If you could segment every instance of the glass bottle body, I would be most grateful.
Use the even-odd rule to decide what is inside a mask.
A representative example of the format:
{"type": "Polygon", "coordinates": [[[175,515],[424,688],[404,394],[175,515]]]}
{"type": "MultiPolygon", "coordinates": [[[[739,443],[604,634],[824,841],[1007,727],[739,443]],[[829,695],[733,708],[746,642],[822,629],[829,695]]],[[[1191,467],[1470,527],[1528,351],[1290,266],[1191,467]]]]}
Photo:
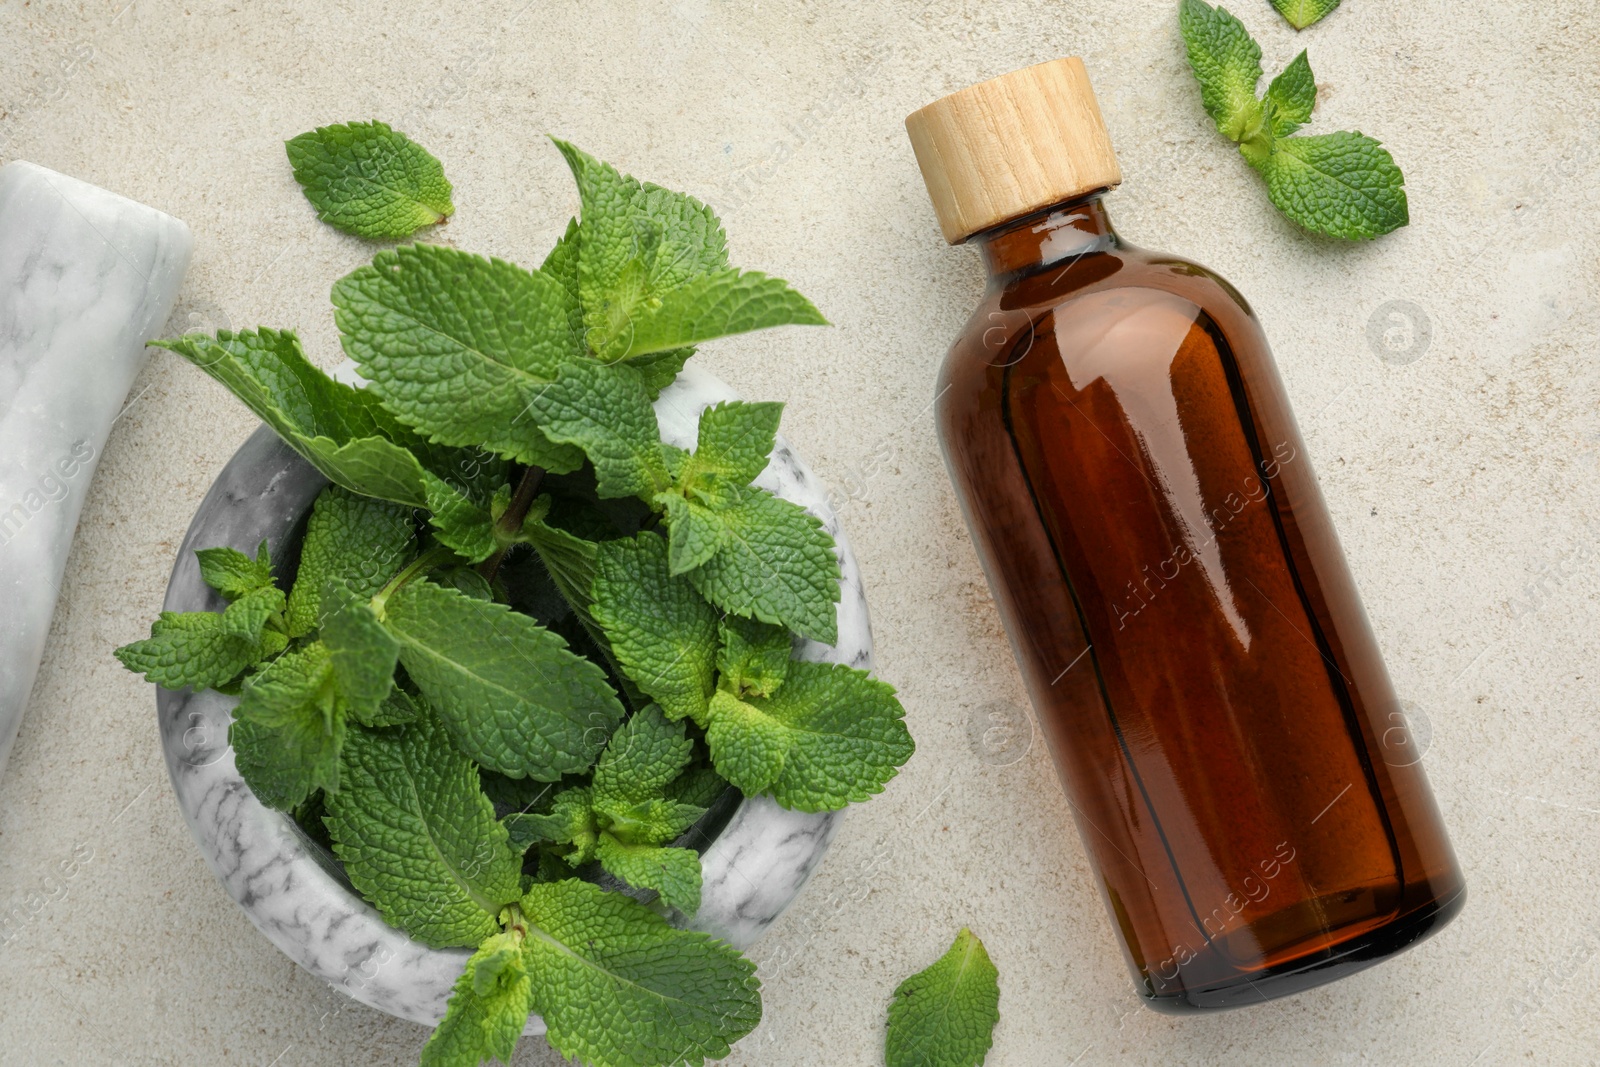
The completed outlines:
{"type": "Polygon", "coordinates": [[[1263,335],[1241,296],[1204,267],[1123,244],[1095,195],[978,236],[992,280],[984,301],[943,364],[936,418],[952,478],[1137,985],[1150,1007],[1175,1012],[1240,1005],[1309,988],[1378,962],[1437,929],[1465,902],[1463,881],[1324,504],[1263,335]]]}

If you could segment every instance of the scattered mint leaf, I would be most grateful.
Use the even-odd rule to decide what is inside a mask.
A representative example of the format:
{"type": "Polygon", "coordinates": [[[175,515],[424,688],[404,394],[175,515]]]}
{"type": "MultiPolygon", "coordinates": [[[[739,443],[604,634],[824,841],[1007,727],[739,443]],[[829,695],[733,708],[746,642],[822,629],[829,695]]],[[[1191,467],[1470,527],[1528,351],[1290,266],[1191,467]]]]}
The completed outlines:
{"type": "Polygon", "coordinates": [[[494,1058],[509,1065],[533,1004],[533,988],[523,958],[522,938],[510,932],[489,936],[471,957],[453,988],[446,1014],[422,1050],[420,1067],[477,1067],[480,1063],[494,1058]]]}
{"type": "Polygon", "coordinates": [[[221,613],[208,612],[180,613],[163,611],[152,626],[150,638],[120,647],[114,653],[127,669],[144,675],[146,680],[169,689],[193,688],[197,690],[224,685],[255,664],[267,653],[264,646],[247,638],[230,634],[223,629],[221,613]]]}
{"type": "Polygon", "coordinates": [[[1271,152],[1258,167],[1266,179],[1270,199],[1286,216],[1310,230],[1346,239],[1366,239],[1383,235],[1409,223],[1409,213],[1403,175],[1389,153],[1376,141],[1359,133],[1341,132],[1323,135],[1288,137],[1275,142],[1271,152]]]}
{"type": "Polygon", "coordinates": [[[679,349],[713,339],[781,325],[827,325],[827,321],[811,302],[782,280],[755,271],[745,272],[730,269],[695,278],[648,301],[633,306],[625,321],[611,327],[610,336],[597,353],[604,359],[627,359],[679,349]]]}
{"type": "Polygon", "coordinates": [[[414,581],[393,594],[386,605],[385,624],[400,641],[400,662],[442,719],[463,751],[485,766],[506,775],[547,781],[588,769],[625,712],[599,666],[572,653],[560,636],[501,604],[485,602],[426,581],[414,581]]]}
{"type": "Polygon", "coordinates": [[[673,719],[703,717],[714,684],[713,669],[716,650],[717,613],[686,578],[672,576],[668,568],[666,539],[648,531],[631,538],[600,543],[592,589],[594,602],[592,616],[604,632],[614,655],[629,678],[673,719]]]}
{"type": "Polygon", "coordinates": [[[452,188],[438,160],[408,137],[380,122],[360,122],[323,127],[297,136],[285,144],[296,180],[322,220],[345,232],[365,238],[393,239],[406,237],[422,227],[438,223],[453,213],[452,188]]]}
{"type": "Polygon", "coordinates": [[[1266,96],[1274,137],[1285,137],[1310,120],[1315,104],[1317,91],[1307,52],[1303,50],[1269,85],[1266,96]]]}
{"type": "Polygon", "coordinates": [[[998,972],[980,940],[964,927],[946,954],[927,969],[902,981],[889,1008],[885,1055],[886,1067],[980,1067],[990,1050],[999,1016],[998,972]]]}
{"type": "Polygon", "coordinates": [[[341,753],[340,792],[327,796],[327,824],[335,849],[355,887],[377,907],[387,921],[431,947],[475,946],[500,931],[498,913],[518,896],[520,863],[480,786],[476,767],[452,745],[448,734],[436,720],[426,716],[407,726],[387,731],[352,730],[341,753]]]}
{"type": "Polygon", "coordinates": [[[802,811],[835,810],[878,793],[912,755],[914,747],[892,687],[844,665],[793,661],[782,686],[773,696],[742,699],[720,689],[711,702],[706,737],[717,772],[749,796],[770,791],[781,806],[802,811]]]}
{"type": "Polygon", "coordinates": [[[331,794],[339,789],[340,752],[346,736],[345,712],[334,691],[329,653],[321,644],[313,644],[301,649],[287,652],[245,683],[230,734],[238,769],[260,801],[282,811],[296,806],[319,788],[331,794]]]}
{"type": "Polygon", "coordinates": [[[409,508],[355,494],[337,485],[324,489],[315,502],[302,545],[300,562],[288,603],[289,634],[299,638],[319,627],[323,587],[332,579],[342,580],[356,597],[371,597],[411,559],[416,529],[409,508]]]}
{"type": "Polygon", "coordinates": [[[719,625],[720,646],[716,656],[716,668],[720,676],[720,685],[736,696],[771,696],[783,682],[787,675],[793,643],[786,628],[729,615],[721,619],[719,625]]]}
{"type": "MultiPolygon", "coordinates": [[[[1180,25],[1190,64],[1201,87],[1203,104],[1221,133],[1238,143],[1241,154],[1265,179],[1270,200],[1284,215],[1310,231],[1344,239],[1371,239],[1408,224],[1409,212],[1402,171],[1378,141],[1358,133],[1343,132],[1316,136],[1290,135],[1311,117],[1317,92],[1308,57],[1303,51],[1269,86],[1265,99],[1258,101],[1254,92],[1261,75],[1260,50],[1241,23],[1222,7],[1213,7],[1201,0],[1181,0],[1180,25]]],[[[1292,7],[1291,21],[1318,8],[1324,14],[1338,4],[1319,0],[1273,0],[1280,10],[1292,7]]]]}
{"type": "Polygon", "coordinates": [[[568,323],[569,296],[556,279],[509,264],[434,245],[411,245],[385,251],[335,284],[332,296],[343,346],[389,410],[409,426],[443,444],[485,447],[501,455],[553,471],[575,471],[582,458],[573,448],[554,443],[529,414],[529,404],[552,384],[563,361],[580,355],[581,343],[568,323]]]}
{"type": "Polygon", "coordinates": [[[262,540],[254,559],[233,548],[222,547],[197,550],[196,554],[202,579],[231,602],[271,585],[273,578],[267,541],[262,540]]]}
{"type": "Polygon", "coordinates": [[[840,572],[831,537],[823,529],[820,521],[795,504],[756,487],[738,489],[732,505],[715,513],[727,530],[715,554],[688,576],[706,598],[725,611],[785,626],[800,634],[831,645],[837,638],[836,605],[840,598],[840,572]]]}
{"type": "Polygon", "coordinates": [[[601,834],[595,857],[606,871],[635,889],[656,891],[662,903],[692,917],[699,910],[702,888],[702,872],[700,856],[692,849],[623,844],[610,834],[601,834]]]}
{"type": "Polygon", "coordinates": [[[669,540],[669,564],[672,575],[686,574],[715,556],[728,537],[728,528],[714,511],[675,492],[662,492],[655,498],[666,510],[669,540]]]}
{"type": "Polygon", "coordinates": [[[1273,5],[1296,30],[1302,30],[1321,20],[1339,6],[1341,0],[1271,0],[1273,5]]]}
{"type": "Polygon", "coordinates": [[[1256,87],[1262,75],[1261,50],[1242,23],[1221,6],[1213,7],[1201,0],[1183,0],[1180,9],[1180,27],[1191,67],[1200,85],[1203,106],[1223,134],[1236,142],[1242,140],[1260,120],[1262,106],[1256,95],[1256,87]]]}
{"type": "Polygon", "coordinates": [[[616,1067],[669,1064],[702,1067],[706,1059],[720,1059],[761,1021],[761,1002],[753,964],[731,947],[704,934],[676,929],[639,902],[574,879],[531,886],[520,907],[531,929],[524,943],[524,958],[534,991],[533,1009],[547,1022],[549,1042],[563,1055],[583,1062],[616,1067]]]}

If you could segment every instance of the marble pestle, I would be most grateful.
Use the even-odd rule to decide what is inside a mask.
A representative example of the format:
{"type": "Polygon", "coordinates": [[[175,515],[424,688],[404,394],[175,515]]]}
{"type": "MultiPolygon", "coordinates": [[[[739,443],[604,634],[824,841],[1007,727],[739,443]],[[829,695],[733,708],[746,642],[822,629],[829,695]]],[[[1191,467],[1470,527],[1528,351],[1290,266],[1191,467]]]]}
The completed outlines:
{"type": "Polygon", "coordinates": [[[185,224],[156,210],[44,168],[18,160],[0,168],[0,775],[4,772],[39,665],[79,513],[108,434],[146,357],[146,343],[167,320],[189,262],[193,239],[185,224]]]}

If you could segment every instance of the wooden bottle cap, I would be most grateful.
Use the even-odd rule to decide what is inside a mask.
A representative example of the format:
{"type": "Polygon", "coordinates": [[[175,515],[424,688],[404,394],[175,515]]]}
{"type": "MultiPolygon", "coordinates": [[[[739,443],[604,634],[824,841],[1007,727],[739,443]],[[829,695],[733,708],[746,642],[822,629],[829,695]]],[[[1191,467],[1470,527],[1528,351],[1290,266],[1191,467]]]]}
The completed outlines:
{"type": "Polygon", "coordinates": [[[981,83],[942,98],[910,115],[905,123],[946,241],[954,245],[998,224],[1121,182],[1120,169],[1082,61],[1074,56],[1035,65],[981,83]]]}

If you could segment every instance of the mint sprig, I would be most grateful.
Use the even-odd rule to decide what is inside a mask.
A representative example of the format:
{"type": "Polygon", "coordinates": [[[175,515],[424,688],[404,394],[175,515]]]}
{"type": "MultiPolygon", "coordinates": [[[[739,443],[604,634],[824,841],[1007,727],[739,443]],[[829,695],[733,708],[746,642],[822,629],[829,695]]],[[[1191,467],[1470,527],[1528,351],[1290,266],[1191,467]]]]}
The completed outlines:
{"type": "MultiPolygon", "coordinates": [[[[161,615],[148,638],[117,650],[122,662],[160,684],[241,693],[230,735],[237,768],[259,801],[323,825],[352,884],[391,923],[425,944],[474,949],[422,1062],[454,1066],[510,1057],[530,1011],[541,1013],[557,1050],[597,1067],[697,1064],[720,1057],[761,1018],[753,965],[725,943],[668,925],[663,914],[693,915],[701,904],[701,859],[684,837],[732,787],[804,811],[830,810],[879,792],[914,750],[892,689],[859,670],[793,660],[798,638],[834,641],[841,574],[833,540],[816,517],[756,485],[775,446],[782,404],[729,402],[705,410],[692,452],[665,444],[652,405],[703,341],[770,325],[823,323],[812,304],[779,279],[730,267],[722,224],[699,200],[636,180],[560,141],[578,184],[583,208],[537,271],[428,244],[386,249],[332,287],[336,325],[368,388],[340,384],[315,366],[292,334],[265,329],[163,341],[223,385],[332,482],[315,501],[292,576],[276,574],[268,550],[203,549],[200,574],[226,601],[221,611],[161,615]],[[626,894],[583,882],[602,873],[623,883],[626,894]]],[[[299,142],[323,169],[355,166],[363,179],[390,148],[417,162],[398,135],[352,127],[299,142]]],[[[355,180],[324,183],[325,211],[415,221],[446,213],[447,202],[396,179],[401,200],[362,205],[355,180]]]]}
{"type": "Polygon", "coordinates": [[[428,225],[437,224],[453,213],[452,188],[438,160],[408,137],[380,122],[358,122],[318,128],[291,139],[285,145],[295,178],[323,221],[355,236],[382,239],[403,238],[428,225]]]}
{"type": "Polygon", "coordinates": [[[1241,22],[1220,6],[1213,7],[1201,0],[1181,0],[1180,26],[1190,64],[1200,86],[1203,105],[1223,135],[1238,144],[1242,156],[1265,178],[1269,199],[1284,215],[1310,231],[1344,239],[1370,239],[1390,232],[1410,222],[1402,171],[1379,142],[1356,131],[1307,136],[1293,132],[1310,119],[1317,93],[1307,53],[1303,52],[1270,85],[1263,99],[1255,94],[1262,74],[1260,49],[1241,22]]]}

